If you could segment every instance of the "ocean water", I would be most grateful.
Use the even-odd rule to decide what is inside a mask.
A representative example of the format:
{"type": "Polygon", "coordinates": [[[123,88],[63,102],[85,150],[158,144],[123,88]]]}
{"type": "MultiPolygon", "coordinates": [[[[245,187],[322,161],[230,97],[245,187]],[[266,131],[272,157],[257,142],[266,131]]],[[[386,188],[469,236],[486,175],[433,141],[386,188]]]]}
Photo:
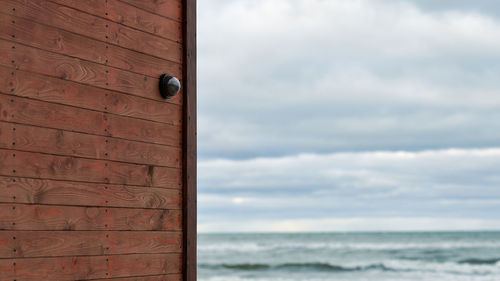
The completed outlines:
{"type": "Polygon", "coordinates": [[[313,234],[309,233],[297,234],[199,234],[198,239],[198,275],[200,281],[267,281],[271,280],[282,281],[296,281],[300,280],[317,281],[330,280],[340,281],[419,280],[430,281],[449,280],[500,281],[500,232],[475,232],[423,233],[329,233],[313,234]]]}

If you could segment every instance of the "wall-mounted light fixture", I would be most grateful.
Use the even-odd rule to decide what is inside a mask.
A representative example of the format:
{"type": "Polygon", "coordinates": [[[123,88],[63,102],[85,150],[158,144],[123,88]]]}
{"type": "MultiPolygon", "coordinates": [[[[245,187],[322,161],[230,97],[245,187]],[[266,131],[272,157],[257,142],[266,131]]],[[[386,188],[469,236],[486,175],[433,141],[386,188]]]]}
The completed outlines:
{"type": "Polygon", "coordinates": [[[181,88],[181,84],[179,80],[175,77],[168,74],[163,74],[160,78],[159,84],[160,88],[160,93],[164,99],[169,99],[173,97],[178,94],[181,88]]]}

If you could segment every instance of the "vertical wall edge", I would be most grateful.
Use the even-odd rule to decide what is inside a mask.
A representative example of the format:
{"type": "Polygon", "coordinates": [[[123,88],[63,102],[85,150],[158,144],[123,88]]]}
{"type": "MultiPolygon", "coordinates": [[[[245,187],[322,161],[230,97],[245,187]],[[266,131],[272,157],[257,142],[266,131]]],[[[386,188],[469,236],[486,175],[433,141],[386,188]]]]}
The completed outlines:
{"type": "Polygon", "coordinates": [[[183,26],[184,44],[184,65],[183,69],[184,83],[184,131],[183,153],[184,157],[183,172],[184,196],[184,280],[187,281],[195,281],[197,278],[197,137],[196,104],[197,85],[196,56],[196,0],[183,0],[184,14],[183,26]]]}

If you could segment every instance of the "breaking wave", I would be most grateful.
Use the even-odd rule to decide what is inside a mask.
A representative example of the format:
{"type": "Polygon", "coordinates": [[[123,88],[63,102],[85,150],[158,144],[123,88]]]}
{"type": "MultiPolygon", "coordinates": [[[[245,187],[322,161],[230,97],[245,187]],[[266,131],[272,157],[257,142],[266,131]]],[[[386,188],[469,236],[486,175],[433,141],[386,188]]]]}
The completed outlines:
{"type": "Polygon", "coordinates": [[[483,259],[473,258],[469,258],[471,259],[467,259],[459,261],[460,264],[464,264],[481,265],[495,265],[499,263],[500,263],[500,258],[488,259],[483,259]]]}
{"type": "Polygon", "coordinates": [[[250,264],[245,263],[241,264],[202,264],[198,265],[202,268],[213,269],[226,269],[248,271],[275,270],[303,270],[320,271],[341,272],[360,271],[371,270],[376,269],[386,271],[391,271],[392,269],[388,268],[382,264],[376,264],[364,266],[347,267],[343,266],[326,263],[287,263],[274,265],[266,264],[250,264]]]}
{"type": "Polygon", "coordinates": [[[228,264],[224,263],[218,264],[200,264],[199,267],[204,269],[217,270],[223,269],[237,271],[278,271],[331,272],[360,272],[373,270],[387,272],[446,272],[454,274],[464,274],[481,273],[485,274],[492,273],[500,273],[500,268],[496,265],[500,265],[500,259],[467,259],[456,262],[432,263],[420,261],[409,262],[395,260],[372,264],[362,265],[342,265],[318,262],[312,263],[288,263],[276,264],[254,263],[228,264]]]}

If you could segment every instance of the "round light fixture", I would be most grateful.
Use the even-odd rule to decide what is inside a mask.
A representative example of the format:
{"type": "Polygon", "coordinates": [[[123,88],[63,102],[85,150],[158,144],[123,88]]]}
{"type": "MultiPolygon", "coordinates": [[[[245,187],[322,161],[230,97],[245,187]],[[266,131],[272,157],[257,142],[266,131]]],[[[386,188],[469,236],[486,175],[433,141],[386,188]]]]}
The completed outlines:
{"type": "Polygon", "coordinates": [[[163,74],[160,78],[159,84],[160,88],[160,93],[164,99],[169,99],[173,97],[178,94],[181,88],[181,84],[178,78],[175,77],[168,74],[163,74]]]}

